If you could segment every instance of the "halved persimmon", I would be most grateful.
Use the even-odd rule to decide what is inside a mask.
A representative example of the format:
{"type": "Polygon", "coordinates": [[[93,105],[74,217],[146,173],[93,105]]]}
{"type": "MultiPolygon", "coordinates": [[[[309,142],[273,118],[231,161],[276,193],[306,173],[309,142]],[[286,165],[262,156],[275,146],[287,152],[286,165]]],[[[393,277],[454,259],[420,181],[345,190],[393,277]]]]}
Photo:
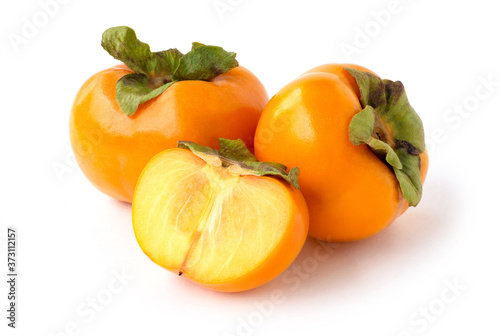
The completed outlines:
{"type": "Polygon", "coordinates": [[[297,185],[298,169],[294,168],[287,175],[285,166],[274,163],[257,161],[241,140],[232,141],[221,139],[219,151],[189,142],[179,142],[179,148],[169,149],[155,156],[146,166],[139,179],[133,200],[133,222],[136,238],[145,254],[155,263],[180,275],[184,275],[203,286],[216,290],[232,292],[251,289],[268,282],[287,268],[297,256],[305,241],[308,229],[308,213],[306,203],[297,185]]]}

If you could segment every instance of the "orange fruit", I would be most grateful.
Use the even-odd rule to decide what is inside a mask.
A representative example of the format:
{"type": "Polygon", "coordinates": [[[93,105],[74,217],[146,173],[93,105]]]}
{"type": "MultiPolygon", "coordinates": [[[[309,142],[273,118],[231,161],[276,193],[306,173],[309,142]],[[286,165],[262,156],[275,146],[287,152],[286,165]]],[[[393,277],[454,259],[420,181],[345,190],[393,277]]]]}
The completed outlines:
{"type": "Polygon", "coordinates": [[[381,79],[368,69],[353,64],[328,64],[310,70],[281,89],[269,102],[263,112],[257,128],[255,140],[255,154],[259,160],[275,160],[289,166],[301,167],[300,186],[309,208],[310,218],[309,235],[322,240],[334,242],[352,241],[369,237],[386,228],[411,205],[415,206],[421,198],[422,186],[428,167],[428,156],[425,147],[423,128],[421,120],[409,104],[402,83],[381,79]]]}
{"type": "Polygon", "coordinates": [[[158,154],[147,164],[139,179],[133,201],[133,224],[137,241],[146,255],[155,263],[175,273],[186,277],[207,288],[230,292],[246,290],[259,286],[273,279],[288,267],[297,256],[307,238],[308,216],[307,207],[301,192],[293,187],[287,180],[294,183],[293,173],[287,175],[284,167],[271,163],[259,163],[246,148],[242,141],[228,141],[221,139],[221,150],[217,151],[188,142],[180,142],[181,148],[169,149],[158,154]]]}
{"type": "Polygon", "coordinates": [[[218,47],[195,44],[190,52],[185,55],[174,49],[156,53],[149,52],[149,46],[137,40],[134,31],[127,27],[115,27],[106,31],[103,36],[103,45],[110,54],[125,62],[96,74],[86,81],[75,98],[70,117],[70,139],[76,159],[82,171],[90,182],[103,193],[122,201],[131,202],[138,177],[149,160],[163,150],[176,147],[177,141],[188,140],[212,147],[218,147],[218,138],[241,139],[251,147],[256,126],[261,113],[268,99],[267,93],[259,80],[248,70],[236,62],[234,53],[229,53],[218,47]],[[126,50],[120,50],[119,46],[127,46],[126,50]]]}

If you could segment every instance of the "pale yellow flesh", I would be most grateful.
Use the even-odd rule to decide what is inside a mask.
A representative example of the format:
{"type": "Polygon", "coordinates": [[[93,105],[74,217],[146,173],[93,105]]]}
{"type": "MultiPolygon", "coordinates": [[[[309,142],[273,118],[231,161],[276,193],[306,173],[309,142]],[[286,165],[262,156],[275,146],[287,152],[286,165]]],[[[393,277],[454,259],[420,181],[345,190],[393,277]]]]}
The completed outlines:
{"type": "Polygon", "coordinates": [[[283,185],[274,179],[235,175],[220,167],[214,167],[197,158],[180,150],[170,150],[162,153],[154,158],[145,169],[137,186],[133,209],[134,230],[138,241],[144,252],[156,263],[170,270],[183,272],[189,277],[202,283],[222,283],[249,273],[270,256],[285,233],[293,212],[290,197],[283,185]]]}

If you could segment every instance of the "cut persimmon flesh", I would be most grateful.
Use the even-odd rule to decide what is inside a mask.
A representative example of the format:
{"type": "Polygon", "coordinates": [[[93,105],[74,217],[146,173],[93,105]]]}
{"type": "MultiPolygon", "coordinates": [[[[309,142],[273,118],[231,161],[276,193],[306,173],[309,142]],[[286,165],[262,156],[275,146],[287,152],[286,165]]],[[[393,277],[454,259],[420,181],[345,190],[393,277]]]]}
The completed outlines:
{"type": "Polygon", "coordinates": [[[178,274],[183,275],[208,288],[224,291],[238,291],[250,289],[263,284],[274,278],[290,265],[301,249],[307,236],[308,222],[307,208],[301,192],[279,177],[246,175],[245,165],[226,164],[218,157],[201,153],[195,154],[189,149],[176,148],[164,151],[153,158],[144,169],[137,185],[133,203],[133,221],[136,238],[145,254],[155,263],[178,274]]]}

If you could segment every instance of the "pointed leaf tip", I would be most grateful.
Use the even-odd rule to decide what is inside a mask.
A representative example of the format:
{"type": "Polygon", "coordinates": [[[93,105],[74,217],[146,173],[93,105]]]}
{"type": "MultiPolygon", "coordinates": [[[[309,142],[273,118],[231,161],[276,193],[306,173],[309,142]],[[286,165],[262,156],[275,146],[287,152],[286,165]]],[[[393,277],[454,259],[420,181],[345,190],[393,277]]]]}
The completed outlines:
{"type": "Polygon", "coordinates": [[[231,160],[243,162],[259,162],[255,156],[248,149],[243,140],[239,139],[235,140],[231,140],[223,138],[219,138],[219,153],[223,156],[231,160]]]}
{"type": "Polygon", "coordinates": [[[193,49],[189,52],[180,60],[180,64],[173,76],[174,80],[196,80],[209,81],[218,76],[225,73],[239,65],[236,59],[236,53],[225,51],[222,47],[203,45],[197,43],[195,47],[193,43],[193,49]]]}
{"type": "Polygon", "coordinates": [[[370,106],[368,106],[354,116],[351,121],[349,127],[349,134],[350,140],[354,145],[358,145],[362,143],[366,143],[370,138],[373,132],[375,124],[375,110],[370,106]]]}
{"type": "Polygon", "coordinates": [[[354,69],[345,68],[355,78],[361,93],[360,102],[363,109],[353,117],[349,126],[349,134],[350,140],[354,145],[367,144],[376,155],[391,166],[397,178],[404,197],[411,206],[416,206],[420,201],[422,194],[422,183],[420,175],[420,159],[419,154],[425,150],[425,140],[422,121],[409,103],[403,84],[399,81],[383,80],[373,74],[354,69]]]}
{"type": "Polygon", "coordinates": [[[116,100],[122,111],[128,116],[134,115],[140,104],[150,100],[158,96],[175,82],[171,82],[156,88],[151,87],[147,75],[136,73],[130,73],[119,79],[116,85],[116,100]]]}

